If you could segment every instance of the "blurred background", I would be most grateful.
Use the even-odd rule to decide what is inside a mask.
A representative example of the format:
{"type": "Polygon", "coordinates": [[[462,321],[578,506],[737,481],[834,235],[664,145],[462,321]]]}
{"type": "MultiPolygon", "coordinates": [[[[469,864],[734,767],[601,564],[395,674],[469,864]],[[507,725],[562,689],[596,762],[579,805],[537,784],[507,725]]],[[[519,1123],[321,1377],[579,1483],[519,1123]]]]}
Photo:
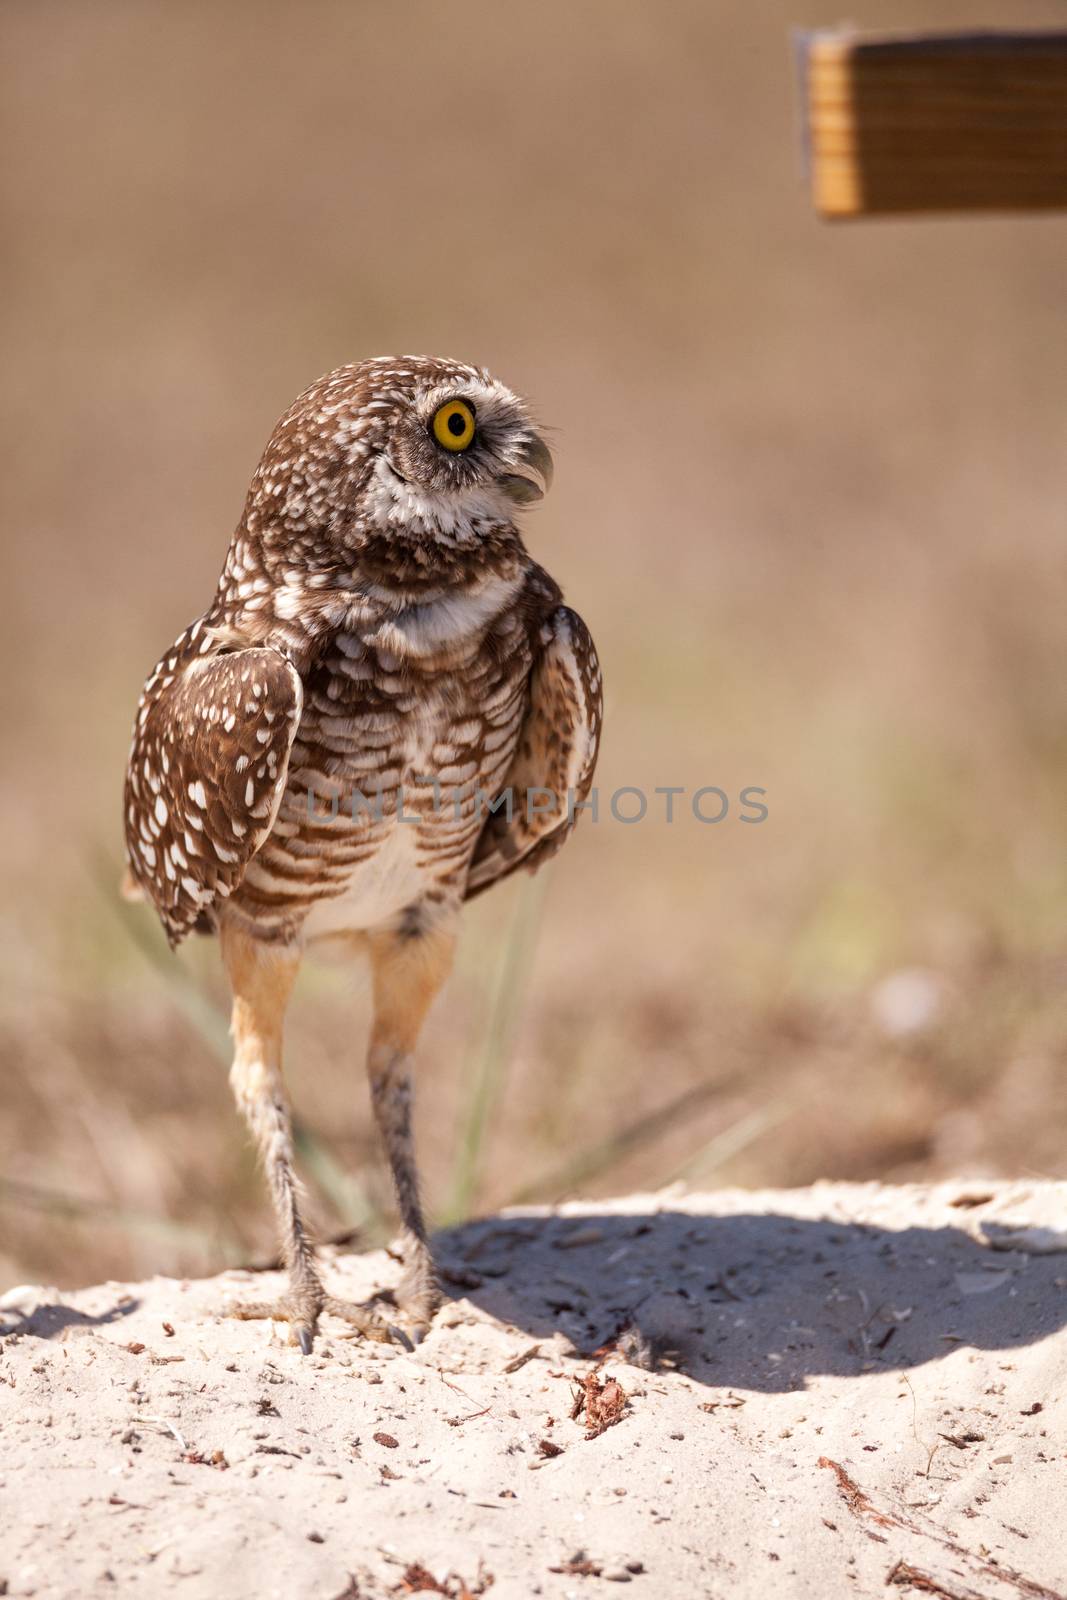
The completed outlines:
{"type": "MultiPolygon", "coordinates": [[[[639,826],[587,823],[542,879],[515,881],[470,908],[457,975],[434,1012],[422,1047],[420,1133],[430,1207],[439,1219],[526,1198],[691,1184],[794,1185],[829,1178],[912,1180],[953,1173],[1067,1176],[1067,567],[1064,518],[1067,221],[1051,217],[819,224],[801,175],[789,29],[837,21],[792,0],[542,1],[536,8],[333,0],[166,4],[8,0],[0,16],[4,134],[3,673],[0,1280],[76,1282],[156,1271],[199,1273],[272,1255],[270,1211],[226,1083],[225,994],[213,941],[193,941],[172,959],[148,910],[119,904],[121,782],[134,706],[147,669],[209,599],[253,468],[277,415],[322,370],[372,353],[431,352],[482,362],[527,396],[554,430],[557,482],[526,538],[591,624],[606,670],[607,718],[599,785],[764,787],[770,814],[762,826],[650,817],[639,826]]],[[[393,1216],[362,1080],[368,991],[363,971],[307,964],[290,1015],[288,1067],[319,1230],[380,1238],[393,1216]]],[[[850,20],[885,27],[1018,24],[1015,6],[851,1],[850,20]]],[[[1063,24],[1063,3],[1028,0],[1027,26],[1063,24]]]]}

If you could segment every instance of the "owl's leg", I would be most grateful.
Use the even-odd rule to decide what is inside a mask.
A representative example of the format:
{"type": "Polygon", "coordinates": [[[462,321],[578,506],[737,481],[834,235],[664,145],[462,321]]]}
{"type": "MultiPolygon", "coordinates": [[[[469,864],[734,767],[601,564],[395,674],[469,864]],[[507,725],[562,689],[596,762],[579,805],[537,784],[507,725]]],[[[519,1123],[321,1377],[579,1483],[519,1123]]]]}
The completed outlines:
{"type": "Polygon", "coordinates": [[[240,1304],[231,1308],[231,1314],[243,1319],[272,1317],[290,1322],[290,1341],[309,1354],[321,1311],[334,1309],[372,1338],[388,1339],[388,1329],[371,1313],[356,1313],[354,1308],[335,1306],[324,1290],[315,1265],[313,1249],[300,1213],[300,1190],[294,1171],[291,1116],[281,1068],[283,1018],[301,960],[298,948],[256,939],[225,923],[219,938],[233,993],[232,1031],[236,1050],[230,1077],[236,1100],[256,1141],[270,1188],[290,1287],[281,1302],[240,1304]]]}
{"type": "Polygon", "coordinates": [[[402,930],[371,934],[369,941],[374,1009],[367,1064],[373,1109],[391,1169],[404,1231],[405,1272],[395,1298],[416,1341],[425,1333],[441,1299],[421,1204],[412,1127],[413,1103],[412,1056],[423,1021],[450,970],[455,940],[453,931],[440,928],[413,932],[405,926],[402,930]]]}

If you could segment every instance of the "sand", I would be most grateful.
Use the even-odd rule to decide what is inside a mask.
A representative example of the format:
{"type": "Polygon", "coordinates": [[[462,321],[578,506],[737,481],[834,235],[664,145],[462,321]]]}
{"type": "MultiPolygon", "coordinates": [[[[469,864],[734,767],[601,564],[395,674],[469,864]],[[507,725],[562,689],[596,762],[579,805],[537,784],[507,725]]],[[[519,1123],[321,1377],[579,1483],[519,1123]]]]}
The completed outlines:
{"type": "MultiPolygon", "coordinates": [[[[933,1188],[827,1184],[786,1192],[665,1193],[507,1213],[440,1236],[453,1298],[417,1352],[351,1340],[328,1320],[309,1359],[287,1345],[283,1325],[242,1323],[219,1315],[240,1294],[274,1292],[278,1275],[230,1272],[212,1280],[110,1284],[72,1292],[20,1286],[0,1300],[0,1594],[49,1597],[113,1595],[351,1600],[425,1592],[509,1597],[610,1595],[627,1583],[633,1596],[880,1596],[891,1593],[1043,1600],[1067,1591],[1067,1184],[951,1184],[933,1188]],[[601,1432],[573,1413],[576,1392],[591,1372],[594,1416],[602,1407],[601,1432]]],[[[325,1257],[329,1285],[357,1299],[395,1284],[399,1268],[386,1252],[325,1257]]]]}

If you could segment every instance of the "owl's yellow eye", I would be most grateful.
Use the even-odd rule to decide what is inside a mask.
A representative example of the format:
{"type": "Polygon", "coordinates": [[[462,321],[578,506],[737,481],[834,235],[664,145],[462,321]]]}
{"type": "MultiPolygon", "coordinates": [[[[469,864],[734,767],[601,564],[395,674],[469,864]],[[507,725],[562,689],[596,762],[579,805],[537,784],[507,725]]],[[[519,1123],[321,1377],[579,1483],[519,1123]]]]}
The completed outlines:
{"type": "Polygon", "coordinates": [[[447,402],[438,408],[433,417],[432,426],[434,437],[441,446],[452,452],[460,452],[467,449],[473,441],[475,430],[475,417],[472,409],[466,402],[456,399],[447,402]]]}

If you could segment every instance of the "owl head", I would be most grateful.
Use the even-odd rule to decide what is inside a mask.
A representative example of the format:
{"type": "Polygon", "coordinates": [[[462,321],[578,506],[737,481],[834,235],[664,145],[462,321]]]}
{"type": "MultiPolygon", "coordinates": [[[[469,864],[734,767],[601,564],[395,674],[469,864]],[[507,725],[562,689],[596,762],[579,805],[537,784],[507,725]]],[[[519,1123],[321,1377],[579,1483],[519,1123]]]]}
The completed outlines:
{"type": "Polygon", "coordinates": [[[314,545],[355,550],[368,539],[453,545],[471,544],[512,523],[517,509],[542,499],[552,479],[552,458],[523,401],[484,369],[431,357],[383,357],[340,368],[322,378],[301,395],[275,428],[251,487],[245,525],[306,553],[314,545]]]}

